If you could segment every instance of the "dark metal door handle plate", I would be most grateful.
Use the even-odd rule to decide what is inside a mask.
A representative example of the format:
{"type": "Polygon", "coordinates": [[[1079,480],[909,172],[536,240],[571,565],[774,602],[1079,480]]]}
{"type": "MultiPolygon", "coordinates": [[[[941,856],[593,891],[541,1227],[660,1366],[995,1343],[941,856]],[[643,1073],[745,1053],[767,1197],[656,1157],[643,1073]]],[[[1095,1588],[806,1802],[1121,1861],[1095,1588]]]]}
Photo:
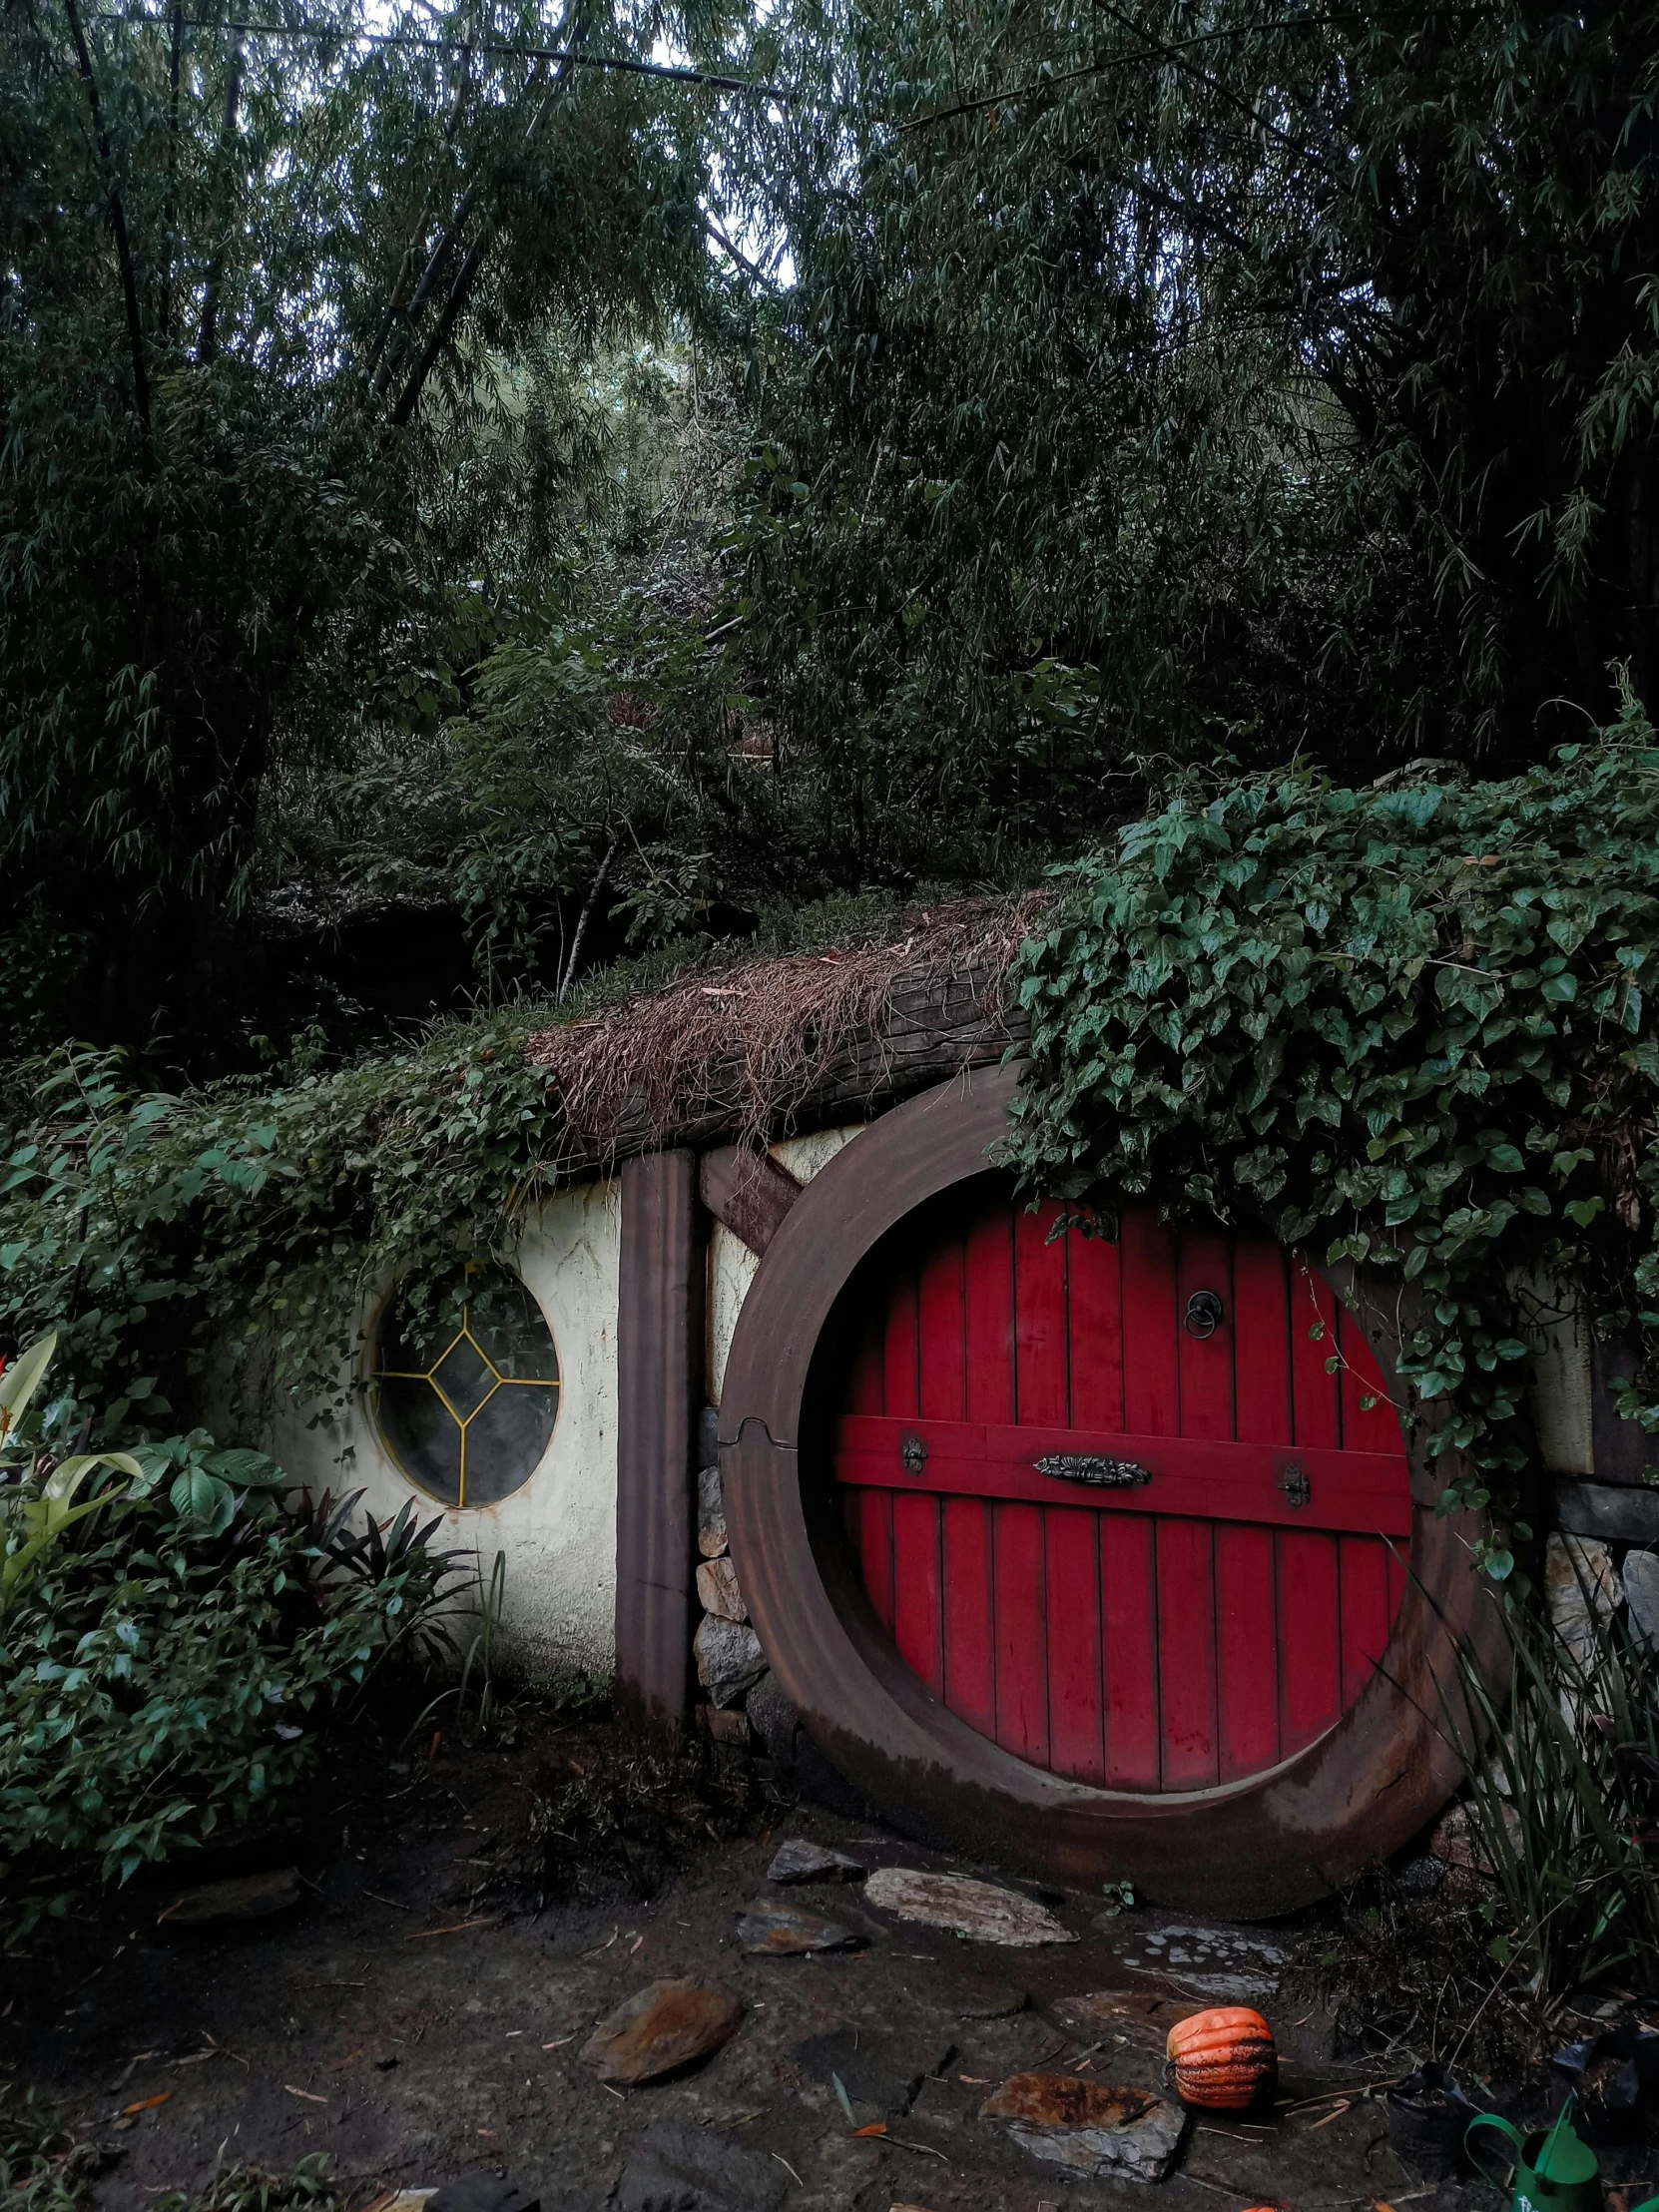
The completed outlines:
{"type": "Polygon", "coordinates": [[[1197,1339],[1203,1340],[1213,1336],[1225,1317],[1225,1305],[1221,1295],[1212,1290],[1200,1290],[1193,1293],[1188,1302],[1184,1325],[1188,1334],[1197,1339]]]}
{"type": "Polygon", "coordinates": [[[928,1447],[920,1436],[912,1432],[904,1434],[900,1441],[899,1455],[906,1472],[913,1476],[918,1476],[923,1472],[928,1456],[928,1447]]]}
{"type": "Polygon", "coordinates": [[[1140,1485],[1152,1481],[1153,1470],[1135,1461],[1090,1455],[1064,1453],[1047,1455],[1034,1462],[1036,1470],[1051,1477],[1098,1486],[1123,1487],[1140,1485]]]}
{"type": "Polygon", "coordinates": [[[1289,1466],[1283,1471],[1278,1484],[1292,1507],[1297,1510],[1306,1507],[1311,1501],[1312,1488],[1311,1479],[1304,1469],[1296,1466],[1289,1466]]]}

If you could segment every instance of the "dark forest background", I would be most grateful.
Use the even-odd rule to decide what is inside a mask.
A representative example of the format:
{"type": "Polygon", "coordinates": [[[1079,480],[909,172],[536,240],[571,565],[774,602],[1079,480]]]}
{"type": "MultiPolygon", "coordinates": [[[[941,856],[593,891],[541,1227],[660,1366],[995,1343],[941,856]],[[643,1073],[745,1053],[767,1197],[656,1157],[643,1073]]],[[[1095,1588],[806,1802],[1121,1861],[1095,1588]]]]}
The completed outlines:
{"type": "Polygon", "coordinates": [[[901,898],[1034,880],[1184,771],[1304,762],[1361,783],[1427,756],[1478,780],[1506,776],[1613,718],[1621,680],[1653,702],[1659,354],[1658,10],[1498,4],[1327,11],[1291,0],[913,2],[475,0],[364,9],[351,0],[270,0],[251,24],[213,0],[0,0],[0,1014],[13,1058],[72,1036],[125,1047],[166,1083],[381,1045],[438,1010],[560,992],[619,951],[752,934],[777,907],[863,892],[901,898]]]}

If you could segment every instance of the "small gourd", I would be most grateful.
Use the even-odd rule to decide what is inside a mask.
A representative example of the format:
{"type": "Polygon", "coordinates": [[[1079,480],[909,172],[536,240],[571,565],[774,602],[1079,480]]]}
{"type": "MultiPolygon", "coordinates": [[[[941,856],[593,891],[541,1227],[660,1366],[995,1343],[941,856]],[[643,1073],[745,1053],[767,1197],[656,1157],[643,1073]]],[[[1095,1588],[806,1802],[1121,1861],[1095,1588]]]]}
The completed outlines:
{"type": "Polygon", "coordinates": [[[1178,2093],[1185,2104],[1207,2109],[1242,2109],[1271,2096],[1277,2084],[1277,2053],[1272,2029],[1261,2013],[1247,2006],[1212,2007],[1181,2021],[1169,2030],[1166,2047],[1178,2093]]]}

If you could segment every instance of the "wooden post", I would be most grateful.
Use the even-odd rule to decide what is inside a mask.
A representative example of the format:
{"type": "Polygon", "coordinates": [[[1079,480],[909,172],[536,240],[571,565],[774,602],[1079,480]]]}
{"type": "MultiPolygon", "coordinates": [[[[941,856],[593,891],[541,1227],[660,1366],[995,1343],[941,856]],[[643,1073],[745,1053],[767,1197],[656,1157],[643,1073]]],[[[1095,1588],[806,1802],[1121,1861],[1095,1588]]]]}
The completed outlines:
{"type": "Polygon", "coordinates": [[[689,1708],[695,1505],[693,1466],[697,1412],[703,1397],[705,1218],[698,1201],[698,1163],[692,1151],[673,1150],[632,1158],[623,1167],[618,1339],[619,1405],[617,1518],[616,1681],[619,1706],[641,1725],[676,1732],[684,1726],[689,1708]]]}

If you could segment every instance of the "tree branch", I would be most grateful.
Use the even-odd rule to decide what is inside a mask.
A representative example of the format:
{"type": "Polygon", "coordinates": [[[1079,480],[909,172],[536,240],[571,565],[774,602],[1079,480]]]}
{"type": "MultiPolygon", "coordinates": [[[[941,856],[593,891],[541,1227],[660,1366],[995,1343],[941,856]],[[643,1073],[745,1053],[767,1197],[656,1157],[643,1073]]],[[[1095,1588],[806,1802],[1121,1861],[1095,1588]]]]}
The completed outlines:
{"type": "Polygon", "coordinates": [[[617,847],[617,839],[613,836],[582,907],[568,956],[564,964],[556,992],[556,1003],[562,1003],[567,995],[574,976],[578,959],[593,910],[609,873],[617,847]]]}
{"type": "MultiPolygon", "coordinates": [[[[377,392],[383,389],[384,378],[375,376],[381,357],[393,334],[398,314],[403,310],[403,294],[417,265],[417,259],[432,212],[432,200],[429,192],[405,249],[379,327],[364,359],[363,373],[374,380],[372,388],[377,392]]],[[[462,69],[444,129],[445,144],[451,144],[458,129],[470,83],[471,47],[470,43],[462,48],[462,69]]]]}
{"type": "Polygon", "coordinates": [[[165,356],[171,336],[174,274],[176,251],[179,109],[184,25],[182,0],[174,0],[170,30],[167,181],[164,215],[163,266],[159,298],[158,331],[165,356]]]}
{"type": "MultiPolygon", "coordinates": [[[[426,381],[473,290],[487,251],[497,232],[492,217],[461,265],[437,324],[406,381],[390,416],[393,426],[404,427],[412,417],[426,381]]],[[[532,143],[555,96],[569,80],[572,65],[568,55],[553,69],[552,80],[526,127],[523,140],[526,148],[532,143]]],[[[479,188],[470,186],[434,254],[426,276],[434,280],[461,226],[475,206],[479,188]]],[[[579,0],[565,19],[579,28],[579,0]]],[[[427,297],[427,277],[423,277],[417,301],[427,297]]]]}
{"type": "MultiPolygon", "coordinates": [[[[210,365],[218,351],[217,321],[223,281],[229,213],[208,271],[197,358],[198,366],[210,365]]],[[[226,89],[219,152],[222,184],[234,144],[243,73],[243,50],[240,38],[233,45],[226,89]]]]}
{"type": "Polygon", "coordinates": [[[1351,10],[1291,17],[1259,25],[1227,26],[1112,56],[1062,72],[1057,72],[940,108],[897,126],[901,135],[954,118],[1011,103],[1144,61],[1170,59],[1190,49],[1228,39],[1286,31],[1327,28],[1359,22],[1370,24],[1395,17],[1418,20],[1445,15],[1460,17],[1487,13],[1483,0],[1472,0],[1471,6],[1443,9],[1351,10]]]}
{"type": "Polygon", "coordinates": [[[86,89],[106,190],[125,305],[136,407],[146,448],[152,443],[151,404],[136,276],[121,195],[116,182],[112,150],[90,54],[75,0],[65,0],[66,11],[86,89]]]}

